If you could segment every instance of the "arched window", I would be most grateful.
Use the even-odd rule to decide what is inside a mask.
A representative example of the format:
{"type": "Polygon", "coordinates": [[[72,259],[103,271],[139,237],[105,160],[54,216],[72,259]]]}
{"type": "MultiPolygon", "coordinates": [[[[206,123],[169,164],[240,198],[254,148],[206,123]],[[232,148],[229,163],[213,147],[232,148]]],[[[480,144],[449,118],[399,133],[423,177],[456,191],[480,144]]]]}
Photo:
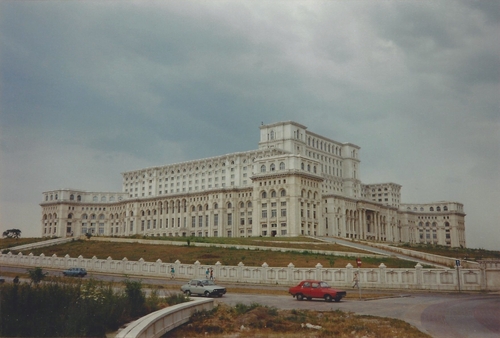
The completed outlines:
{"type": "Polygon", "coordinates": [[[244,202],[241,202],[240,204],[240,208],[244,208],[244,202]]]}
{"type": "Polygon", "coordinates": [[[141,214],[141,216],[145,216],[145,211],[142,211],[141,214]]]}
{"type": "Polygon", "coordinates": [[[100,220],[106,219],[105,218],[104,214],[100,214],[99,217],[100,220]]]}
{"type": "Polygon", "coordinates": [[[191,210],[192,208],[192,212],[195,212],[195,206],[192,206],[191,210]]]}
{"type": "Polygon", "coordinates": [[[101,197],[101,202],[105,202],[106,201],[106,197],[104,196],[101,197]]]}
{"type": "Polygon", "coordinates": [[[441,211],[441,207],[439,205],[436,209],[436,211],[441,211]]]}
{"type": "Polygon", "coordinates": [[[279,166],[280,171],[281,170],[285,170],[285,166],[284,162],[281,162],[279,166]]]}
{"type": "Polygon", "coordinates": [[[133,211],[130,211],[130,215],[131,217],[135,215],[134,214],[133,211]]]}
{"type": "Polygon", "coordinates": [[[70,196],[70,200],[73,201],[74,200],[74,196],[72,193],[70,196]]]}
{"type": "Polygon", "coordinates": [[[448,207],[446,206],[444,206],[443,209],[443,211],[448,211],[448,207]]]}
{"type": "Polygon", "coordinates": [[[87,214],[83,214],[82,217],[82,219],[88,219],[88,218],[87,214]]]}
{"type": "Polygon", "coordinates": [[[275,171],[275,167],[274,163],[270,165],[270,171],[275,171]]]}
{"type": "Polygon", "coordinates": [[[267,166],[263,165],[262,164],[260,172],[261,171],[262,172],[266,172],[266,167],[267,166]]]}
{"type": "Polygon", "coordinates": [[[307,171],[310,171],[310,165],[308,163],[307,167],[307,171]]]}
{"type": "Polygon", "coordinates": [[[247,204],[247,208],[252,208],[252,202],[248,202],[247,204]]]}
{"type": "Polygon", "coordinates": [[[77,201],[81,201],[81,197],[79,194],[77,197],[77,201]]]}
{"type": "Polygon", "coordinates": [[[316,166],[313,167],[313,172],[316,173],[316,166]]]}
{"type": "Polygon", "coordinates": [[[98,201],[98,197],[97,196],[93,196],[93,201],[96,202],[98,201]]]}
{"type": "Polygon", "coordinates": [[[232,204],[230,202],[227,204],[227,208],[230,209],[232,208],[232,204]]]}
{"type": "Polygon", "coordinates": [[[69,214],[68,215],[68,219],[72,219],[73,215],[71,213],[69,214]]]}
{"type": "Polygon", "coordinates": [[[264,190],[261,194],[262,199],[263,198],[267,198],[267,194],[264,190]]]}
{"type": "Polygon", "coordinates": [[[218,209],[218,205],[216,202],[214,205],[214,209],[218,209]]]}
{"type": "Polygon", "coordinates": [[[280,195],[281,197],[285,197],[286,195],[286,191],[287,190],[283,189],[280,191],[280,195]]]}
{"type": "Polygon", "coordinates": [[[429,210],[431,211],[434,211],[434,208],[432,207],[431,206],[429,210]]]}
{"type": "Polygon", "coordinates": [[[199,205],[199,206],[198,210],[201,211],[203,211],[203,209],[202,205],[199,205]]]}
{"type": "Polygon", "coordinates": [[[274,198],[276,197],[276,191],[272,190],[274,191],[271,191],[271,197],[274,198]]]}

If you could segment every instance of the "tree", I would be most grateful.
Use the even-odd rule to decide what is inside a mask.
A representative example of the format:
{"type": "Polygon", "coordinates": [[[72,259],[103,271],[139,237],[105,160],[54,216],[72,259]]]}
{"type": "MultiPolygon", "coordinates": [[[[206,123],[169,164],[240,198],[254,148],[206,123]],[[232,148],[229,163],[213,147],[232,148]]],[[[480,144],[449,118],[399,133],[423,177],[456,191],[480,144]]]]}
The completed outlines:
{"type": "Polygon", "coordinates": [[[21,230],[17,229],[10,229],[5,231],[4,231],[2,235],[3,237],[14,238],[18,239],[17,238],[21,237],[21,230]]]}
{"type": "Polygon", "coordinates": [[[48,275],[48,271],[44,273],[41,267],[36,267],[33,269],[27,269],[28,275],[29,273],[29,278],[31,279],[31,283],[33,283],[36,285],[37,285],[48,275]]]}

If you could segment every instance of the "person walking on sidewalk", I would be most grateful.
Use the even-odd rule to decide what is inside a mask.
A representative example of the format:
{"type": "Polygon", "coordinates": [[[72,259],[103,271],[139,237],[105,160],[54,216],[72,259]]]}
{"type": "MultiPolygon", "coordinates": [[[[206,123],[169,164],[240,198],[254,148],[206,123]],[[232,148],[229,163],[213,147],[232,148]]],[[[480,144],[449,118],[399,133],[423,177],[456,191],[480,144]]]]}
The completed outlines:
{"type": "Polygon", "coordinates": [[[359,288],[359,279],[358,272],[355,272],[354,275],[353,280],[353,284],[352,288],[356,288],[355,287],[359,288]]]}

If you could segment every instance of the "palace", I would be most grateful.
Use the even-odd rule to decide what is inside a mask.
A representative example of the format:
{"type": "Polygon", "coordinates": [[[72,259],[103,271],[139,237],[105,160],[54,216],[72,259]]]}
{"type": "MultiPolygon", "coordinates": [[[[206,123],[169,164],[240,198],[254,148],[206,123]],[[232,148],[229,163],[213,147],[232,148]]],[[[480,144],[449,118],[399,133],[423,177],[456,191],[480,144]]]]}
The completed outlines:
{"type": "Polygon", "coordinates": [[[260,126],[260,139],[257,150],[236,153],[131,171],[122,173],[122,192],[90,192],[81,190],[65,189],[43,192],[41,228],[43,236],[52,237],[80,236],[87,233],[106,236],[197,236],[214,237],[291,236],[305,235],[318,236],[335,236],[354,239],[362,239],[393,243],[429,243],[454,247],[465,246],[465,214],[461,203],[448,201],[420,204],[405,204],[401,202],[401,185],[393,183],[363,184],[360,179],[360,147],[351,143],[341,143],[309,131],[306,126],[290,121],[260,126]]]}

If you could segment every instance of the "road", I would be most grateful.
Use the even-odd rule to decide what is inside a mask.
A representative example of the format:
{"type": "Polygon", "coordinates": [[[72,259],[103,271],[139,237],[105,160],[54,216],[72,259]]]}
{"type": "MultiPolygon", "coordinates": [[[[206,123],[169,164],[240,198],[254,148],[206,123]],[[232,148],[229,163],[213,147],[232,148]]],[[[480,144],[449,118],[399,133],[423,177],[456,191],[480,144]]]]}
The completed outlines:
{"type": "MultiPolygon", "coordinates": [[[[232,305],[239,303],[248,304],[257,303],[282,309],[306,309],[318,311],[327,311],[336,310],[349,311],[359,314],[394,318],[403,320],[435,338],[487,338],[500,337],[500,293],[433,293],[397,291],[392,290],[382,292],[392,294],[392,297],[372,300],[354,300],[350,298],[343,300],[339,303],[320,300],[304,301],[298,301],[290,296],[275,296],[269,295],[228,293],[223,298],[216,298],[216,302],[222,302],[232,305]]],[[[162,285],[168,284],[180,287],[185,281],[156,278],[130,278],[134,280],[141,280],[143,284],[162,285]]],[[[110,276],[91,273],[87,278],[110,281],[120,281],[125,278],[121,276],[110,276]]],[[[226,285],[241,288],[288,290],[282,286],[267,286],[239,285],[226,285]]],[[[1,266],[0,271],[14,273],[27,271],[23,268],[1,266]]],[[[60,271],[47,271],[52,275],[61,275],[60,271]]],[[[12,277],[5,277],[7,283],[12,281],[12,277]]]]}
{"type": "Polygon", "coordinates": [[[379,254],[384,255],[395,257],[399,259],[412,261],[418,263],[422,265],[433,265],[437,267],[445,267],[444,265],[433,263],[416,258],[398,253],[391,251],[373,247],[365,244],[348,240],[342,239],[335,237],[314,237],[321,240],[328,242],[337,243],[347,247],[350,247],[371,252],[375,254],[379,254]]]}

